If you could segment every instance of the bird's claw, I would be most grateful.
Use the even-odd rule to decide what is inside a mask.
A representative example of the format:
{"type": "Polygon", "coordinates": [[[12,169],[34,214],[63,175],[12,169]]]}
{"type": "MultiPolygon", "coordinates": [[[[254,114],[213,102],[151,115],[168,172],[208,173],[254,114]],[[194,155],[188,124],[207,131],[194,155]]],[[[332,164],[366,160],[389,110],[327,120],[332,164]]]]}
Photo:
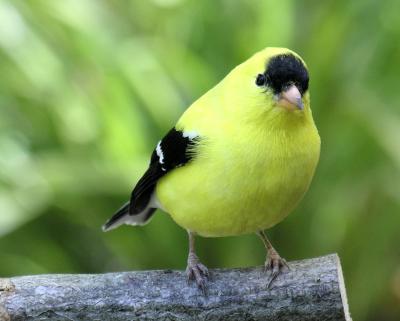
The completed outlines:
{"type": "Polygon", "coordinates": [[[277,277],[277,276],[285,270],[290,270],[290,268],[288,264],[285,259],[281,258],[278,253],[274,251],[274,252],[270,253],[266,262],[265,263],[265,272],[270,272],[270,277],[267,286],[269,289],[272,283],[277,277]]]}
{"type": "Polygon", "coordinates": [[[198,287],[203,293],[204,294],[206,294],[206,282],[209,277],[209,272],[206,266],[201,263],[196,255],[191,253],[188,258],[188,263],[186,271],[188,284],[191,281],[195,281],[198,287]]]}

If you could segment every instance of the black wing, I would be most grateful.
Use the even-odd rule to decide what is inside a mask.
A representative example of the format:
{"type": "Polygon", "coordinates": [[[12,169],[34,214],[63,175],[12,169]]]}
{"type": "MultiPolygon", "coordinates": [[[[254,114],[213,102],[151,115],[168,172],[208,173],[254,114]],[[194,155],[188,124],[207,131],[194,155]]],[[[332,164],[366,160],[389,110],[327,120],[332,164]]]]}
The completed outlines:
{"type": "Polygon", "coordinates": [[[178,167],[183,166],[192,160],[195,156],[195,150],[194,148],[199,141],[199,136],[192,133],[185,133],[174,128],[167,133],[167,134],[158,144],[155,150],[153,151],[149,167],[141,179],[140,179],[132,192],[129,208],[129,215],[135,215],[141,213],[148,205],[158,180],[172,170],[178,167]]]}

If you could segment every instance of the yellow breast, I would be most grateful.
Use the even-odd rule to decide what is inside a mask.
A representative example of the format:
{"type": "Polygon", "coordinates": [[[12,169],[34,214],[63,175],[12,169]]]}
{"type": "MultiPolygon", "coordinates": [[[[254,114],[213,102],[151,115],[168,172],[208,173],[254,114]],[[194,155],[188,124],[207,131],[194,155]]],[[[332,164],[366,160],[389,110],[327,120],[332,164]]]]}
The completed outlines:
{"type": "MultiPolygon", "coordinates": [[[[199,134],[206,133],[198,151],[198,157],[192,162],[173,171],[160,180],[157,187],[157,196],[163,207],[180,226],[204,236],[225,236],[251,233],[268,228],[278,223],[288,215],[302,198],[309,186],[319,158],[320,142],[317,130],[311,117],[305,117],[296,113],[273,115],[273,121],[262,126],[253,122],[241,123],[218,121],[219,127],[208,123],[197,124],[199,134]]],[[[281,110],[277,113],[290,113],[281,110]]]]}

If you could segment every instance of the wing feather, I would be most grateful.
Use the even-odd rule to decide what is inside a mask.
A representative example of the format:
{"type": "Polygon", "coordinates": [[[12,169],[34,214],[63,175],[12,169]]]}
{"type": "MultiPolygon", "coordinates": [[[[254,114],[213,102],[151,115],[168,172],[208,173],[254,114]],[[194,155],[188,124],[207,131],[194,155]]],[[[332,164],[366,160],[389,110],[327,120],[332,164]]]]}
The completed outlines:
{"type": "Polygon", "coordinates": [[[152,154],[149,167],[136,185],[132,192],[130,201],[125,204],[110,218],[103,227],[103,231],[107,231],[117,227],[122,224],[139,225],[144,225],[149,221],[157,207],[152,201],[157,183],[159,179],[173,170],[178,167],[183,166],[192,160],[196,155],[196,145],[200,139],[196,133],[179,131],[174,128],[167,133],[167,134],[158,144],[152,154]]]}
{"type": "Polygon", "coordinates": [[[188,134],[182,131],[179,131],[174,128],[167,133],[167,134],[158,144],[156,149],[153,151],[149,167],[145,173],[136,185],[132,192],[131,197],[129,211],[129,215],[136,215],[140,213],[148,206],[158,181],[162,177],[178,167],[183,166],[192,160],[196,155],[196,151],[195,147],[199,140],[199,136],[192,133],[188,134]]]}

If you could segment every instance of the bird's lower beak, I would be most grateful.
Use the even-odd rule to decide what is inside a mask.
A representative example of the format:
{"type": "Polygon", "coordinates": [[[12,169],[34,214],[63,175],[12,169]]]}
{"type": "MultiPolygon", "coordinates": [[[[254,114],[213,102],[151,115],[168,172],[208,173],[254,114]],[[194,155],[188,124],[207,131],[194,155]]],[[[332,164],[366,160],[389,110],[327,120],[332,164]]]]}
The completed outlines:
{"type": "Polygon", "coordinates": [[[279,105],[289,110],[293,110],[297,108],[301,110],[303,110],[304,107],[301,94],[299,90],[295,85],[291,85],[290,87],[283,91],[282,92],[278,97],[278,105],[279,105]]]}

